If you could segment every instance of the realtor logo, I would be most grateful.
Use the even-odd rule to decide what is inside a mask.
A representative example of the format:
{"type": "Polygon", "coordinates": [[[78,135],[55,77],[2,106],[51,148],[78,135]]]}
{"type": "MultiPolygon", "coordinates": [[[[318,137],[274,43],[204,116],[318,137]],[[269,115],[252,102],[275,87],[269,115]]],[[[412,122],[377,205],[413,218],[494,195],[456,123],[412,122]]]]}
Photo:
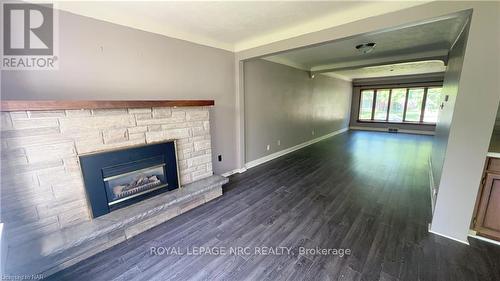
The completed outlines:
{"type": "Polygon", "coordinates": [[[11,69],[15,70],[24,69],[34,70],[43,69],[55,69],[57,58],[54,48],[55,21],[53,4],[10,3],[3,3],[3,17],[3,48],[2,69],[11,69]]]}
{"type": "Polygon", "coordinates": [[[4,55],[53,55],[53,13],[52,4],[47,4],[43,6],[32,4],[4,4],[3,16],[4,20],[4,55]]]}

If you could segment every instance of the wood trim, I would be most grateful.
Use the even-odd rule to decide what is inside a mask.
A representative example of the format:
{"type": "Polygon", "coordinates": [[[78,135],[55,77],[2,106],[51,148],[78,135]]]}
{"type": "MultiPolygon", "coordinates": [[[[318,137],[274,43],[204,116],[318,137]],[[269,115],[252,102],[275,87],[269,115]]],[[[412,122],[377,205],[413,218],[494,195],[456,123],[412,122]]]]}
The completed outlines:
{"type": "Polygon", "coordinates": [[[405,122],[406,120],[406,115],[407,107],[408,103],[409,91],[410,88],[406,88],[405,102],[404,107],[403,116],[403,120],[401,121],[405,122]]]}
{"type": "Polygon", "coordinates": [[[389,121],[390,106],[392,98],[392,89],[398,89],[400,88],[368,88],[359,90],[359,96],[357,118],[357,123],[383,123],[404,124],[427,125],[435,126],[437,123],[427,123],[423,121],[426,106],[428,87],[409,87],[407,88],[402,88],[406,90],[405,97],[404,107],[403,112],[403,121],[399,122],[389,121]],[[419,121],[407,121],[406,116],[408,104],[409,92],[412,89],[423,89],[424,91],[423,97],[421,103],[421,110],[420,114],[419,121]],[[386,116],[385,120],[375,120],[374,117],[378,91],[380,90],[389,90],[389,98],[386,116]],[[361,104],[363,91],[373,91],[373,96],[371,118],[360,120],[359,116],[361,108],[361,104]]]}
{"type": "Polygon", "coordinates": [[[388,117],[389,119],[389,114],[391,107],[392,91],[392,89],[389,89],[389,96],[387,109],[386,113],[386,117],[385,121],[387,122],[389,121],[388,117]]]}
{"type": "Polygon", "coordinates": [[[498,240],[500,235],[498,230],[492,229],[487,228],[483,226],[486,215],[487,208],[489,203],[491,193],[491,189],[493,185],[493,180],[500,180],[500,174],[495,174],[487,173],[479,204],[479,206],[475,224],[475,228],[477,232],[483,235],[487,235],[490,238],[498,240]]]}
{"type": "Polygon", "coordinates": [[[372,121],[374,120],[374,116],[376,107],[376,99],[377,95],[377,91],[375,88],[374,92],[372,106],[372,112],[370,121],[371,119],[372,121]]]}
{"type": "Polygon", "coordinates": [[[428,87],[425,87],[424,90],[424,92],[422,104],[420,118],[420,122],[423,122],[424,118],[425,111],[427,98],[428,87]]]}
{"type": "Polygon", "coordinates": [[[47,110],[84,109],[106,109],[129,108],[169,107],[179,107],[202,106],[211,106],[215,105],[214,100],[2,100],[0,103],[0,111],[22,111],[26,110],[35,111],[47,110]]]}
{"type": "Polygon", "coordinates": [[[486,228],[478,227],[477,234],[477,235],[496,241],[500,241],[499,234],[497,231],[494,231],[486,228]]]}
{"type": "Polygon", "coordinates": [[[404,88],[411,87],[409,88],[418,87],[443,87],[443,80],[435,80],[437,81],[415,82],[391,83],[384,83],[362,84],[356,84],[356,82],[353,82],[353,87],[355,87],[363,89],[374,89],[395,88],[404,88]]]}
{"type": "Polygon", "coordinates": [[[484,163],[483,168],[483,173],[481,179],[480,185],[476,197],[473,216],[470,225],[470,229],[473,229],[477,231],[476,225],[478,213],[479,211],[479,204],[482,197],[482,195],[484,188],[484,182],[483,182],[486,178],[487,172],[488,174],[487,168],[489,165],[490,157],[487,157],[484,163]]]}

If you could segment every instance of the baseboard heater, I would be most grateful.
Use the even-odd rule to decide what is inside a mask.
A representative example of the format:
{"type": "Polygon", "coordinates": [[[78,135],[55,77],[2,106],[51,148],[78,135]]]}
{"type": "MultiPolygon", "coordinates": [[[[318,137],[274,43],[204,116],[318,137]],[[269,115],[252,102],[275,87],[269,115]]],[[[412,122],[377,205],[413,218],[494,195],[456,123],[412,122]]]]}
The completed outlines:
{"type": "Polygon", "coordinates": [[[388,128],[388,132],[393,133],[397,133],[398,132],[398,128],[388,128]]]}

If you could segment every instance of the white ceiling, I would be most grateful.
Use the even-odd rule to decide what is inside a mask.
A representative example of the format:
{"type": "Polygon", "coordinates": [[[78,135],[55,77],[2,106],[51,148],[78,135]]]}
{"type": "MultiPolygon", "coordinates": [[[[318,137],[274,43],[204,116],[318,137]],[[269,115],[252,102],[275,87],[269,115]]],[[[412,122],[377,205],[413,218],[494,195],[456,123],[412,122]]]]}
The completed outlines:
{"type": "Polygon", "coordinates": [[[436,59],[445,59],[450,48],[461,31],[466,21],[465,15],[456,15],[452,17],[445,17],[427,22],[389,30],[385,30],[359,35],[325,44],[290,51],[266,57],[263,59],[318,73],[333,73],[338,76],[350,79],[428,73],[445,71],[445,65],[441,62],[436,61],[436,59]],[[371,53],[363,54],[355,49],[356,45],[368,42],[376,42],[376,47],[371,53]],[[428,61],[419,63],[409,63],[407,62],[428,61]]]}
{"type": "Polygon", "coordinates": [[[339,25],[368,17],[374,16],[423,4],[429,1],[267,1],[254,1],[250,2],[234,1],[203,1],[199,2],[183,1],[58,1],[57,5],[59,9],[86,16],[193,42],[201,44],[233,51],[239,51],[281,40],[339,25]]]}

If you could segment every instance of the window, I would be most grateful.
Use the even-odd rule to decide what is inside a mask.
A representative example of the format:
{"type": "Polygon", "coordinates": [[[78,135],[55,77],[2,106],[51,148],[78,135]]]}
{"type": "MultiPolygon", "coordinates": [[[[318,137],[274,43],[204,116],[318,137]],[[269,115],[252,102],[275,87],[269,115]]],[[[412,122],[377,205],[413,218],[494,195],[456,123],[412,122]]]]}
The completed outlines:
{"type": "Polygon", "coordinates": [[[386,120],[387,118],[387,113],[389,102],[389,95],[390,91],[388,90],[377,90],[376,97],[375,109],[374,114],[374,120],[386,120]]]}
{"type": "Polygon", "coordinates": [[[432,123],[436,123],[437,121],[439,107],[441,92],[441,88],[428,88],[426,101],[423,121],[425,122],[432,123]]]}
{"type": "Polygon", "coordinates": [[[408,93],[407,104],[406,112],[405,116],[404,121],[415,122],[419,122],[420,120],[422,108],[423,99],[424,95],[424,89],[422,88],[418,88],[416,89],[409,89],[408,93]]]}
{"type": "Polygon", "coordinates": [[[441,87],[412,87],[410,88],[374,89],[365,89],[361,91],[360,104],[360,109],[358,119],[362,121],[390,122],[397,123],[420,123],[433,124],[437,122],[439,109],[439,104],[441,100],[441,87]]]}
{"type": "Polygon", "coordinates": [[[373,104],[374,96],[374,92],[373,90],[369,90],[367,91],[362,91],[361,94],[361,98],[359,115],[359,119],[362,120],[371,120],[372,118],[373,104]]]}
{"type": "Polygon", "coordinates": [[[392,92],[390,105],[389,116],[388,120],[392,122],[401,122],[403,121],[406,96],[406,92],[407,90],[403,88],[404,89],[392,89],[392,92]]]}

